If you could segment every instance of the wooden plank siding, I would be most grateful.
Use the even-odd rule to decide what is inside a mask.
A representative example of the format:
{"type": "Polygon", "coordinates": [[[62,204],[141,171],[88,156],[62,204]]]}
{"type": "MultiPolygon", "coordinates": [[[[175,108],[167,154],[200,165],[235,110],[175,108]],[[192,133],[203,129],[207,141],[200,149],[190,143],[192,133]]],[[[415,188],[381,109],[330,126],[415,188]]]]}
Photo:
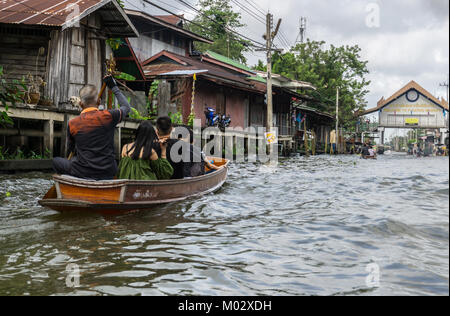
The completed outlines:
{"type": "MultiPolygon", "coordinates": [[[[73,96],[78,96],[81,88],[87,84],[92,84],[99,88],[101,84],[104,71],[105,51],[104,46],[105,42],[97,37],[92,31],[84,28],[74,28],[63,31],[56,31],[52,32],[51,41],[51,54],[52,58],[50,59],[47,92],[47,96],[51,98],[55,104],[66,103],[73,96]]],[[[99,28],[101,25],[101,21],[98,15],[93,14],[81,22],[87,23],[94,28],[99,28]]]]}
{"type": "Polygon", "coordinates": [[[50,35],[50,31],[40,30],[35,30],[27,28],[0,26],[0,65],[4,67],[7,81],[20,80],[29,74],[36,76],[46,77],[46,71],[48,46],[50,35]],[[44,55],[37,58],[39,50],[42,46],[45,50],[44,55]]]}

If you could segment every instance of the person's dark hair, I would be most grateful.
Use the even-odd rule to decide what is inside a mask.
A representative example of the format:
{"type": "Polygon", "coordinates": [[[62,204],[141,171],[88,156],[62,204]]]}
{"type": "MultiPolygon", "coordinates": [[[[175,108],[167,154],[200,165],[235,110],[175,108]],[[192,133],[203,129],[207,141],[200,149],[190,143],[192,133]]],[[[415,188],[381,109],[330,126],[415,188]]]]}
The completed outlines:
{"type": "Polygon", "coordinates": [[[157,128],[159,133],[162,135],[166,135],[170,134],[173,127],[172,122],[172,121],[169,116],[168,118],[166,115],[166,117],[162,117],[158,118],[156,125],[157,128]]]}
{"type": "Polygon", "coordinates": [[[153,147],[153,143],[157,140],[157,136],[154,128],[150,121],[143,121],[139,126],[136,132],[136,139],[132,147],[128,150],[128,154],[135,150],[131,156],[132,160],[136,160],[140,159],[140,155],[143,149],[142,159],[149,160],[152,154],[153,147]]]}

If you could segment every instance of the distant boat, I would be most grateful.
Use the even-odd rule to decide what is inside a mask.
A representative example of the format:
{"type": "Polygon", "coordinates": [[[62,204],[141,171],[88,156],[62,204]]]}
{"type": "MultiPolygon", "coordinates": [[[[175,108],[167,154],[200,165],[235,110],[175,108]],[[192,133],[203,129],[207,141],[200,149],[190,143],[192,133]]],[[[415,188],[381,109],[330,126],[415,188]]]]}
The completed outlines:
{"type": "Polygon", "coordinates": [[[377,156],[363,156],[362,154],[361,159],[364,159],[369,160],[367,159],[377,160],[377,156]]]}
{"type": "Polygon", "coordinates": [[[90,181],[67,176],[54,175],[55,184],[38,204],[60,212],[94,212],[106,214],[117,214],[150,209],[156,206],[180,201],[214,192],[220,189],[227,180],[229,160],[212,158],[217,166],[224,166],[224,168],[198,177],[179,180],[144,181],[119,180],[103,181],[90,181]]]}

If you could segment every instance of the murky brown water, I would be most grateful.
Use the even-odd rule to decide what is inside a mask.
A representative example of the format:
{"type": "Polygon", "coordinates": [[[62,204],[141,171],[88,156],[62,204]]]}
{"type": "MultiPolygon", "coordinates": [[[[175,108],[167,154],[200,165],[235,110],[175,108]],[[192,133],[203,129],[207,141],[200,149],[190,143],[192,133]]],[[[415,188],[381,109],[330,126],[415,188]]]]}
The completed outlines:
{"type": "Polygon", "coordinates": [[[219,193],[199,199],[161,207],[150,212],[107,218],[96,215],[62,215],[38,206],[37,201],[51,185],[50,176],[41,174],[0,175],[0,295],[54,295],[61,294],[84,295],[288,295],[408,295],[412,294],[449,295],[449,158],[417,159],[398,155],[382,157],[377,161],[364,161],[354,157],[317,157],[308,159],[300,157],[283,160],[275,173],[266,172],[254,163],[231,166],[229,181],[219,193]],[[66,287],[68,263],[76,263],[81,271],[80,288],[66,287]],[[5,191],[11,192],[11,197],[5,198],[5,191]]]}

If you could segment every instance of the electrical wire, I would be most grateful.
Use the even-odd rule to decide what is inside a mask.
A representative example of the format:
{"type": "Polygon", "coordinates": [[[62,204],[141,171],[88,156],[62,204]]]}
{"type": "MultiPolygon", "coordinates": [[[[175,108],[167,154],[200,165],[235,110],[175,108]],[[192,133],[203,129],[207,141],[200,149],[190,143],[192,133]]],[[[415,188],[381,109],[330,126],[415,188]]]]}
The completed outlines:
{"type": "MultiPolygon", "coordinates": [[[[249,1],[245,1],[250,5],[254,5],[257,10],[262,16],[258,15],[258,13],[250,11],[252,10],[247,6],[241,3],[237,0],[230,0],[234,3],[245,12],[255,19],[256,20],[264,25],[266,25],[267,21],[266,20],[266,15],[262,10],[258,10],[258,6],[254,3],[249,1]]],[[[286,38],[283,31],[280,29],[279,33],[279,37],[278,39],[282,47],[290,48],[291,46],[289,42],[286,38]]]]}
{"type": "MultiPolygon", "coordinates": [[[[183,0],[176,0],[179,2],[183,4],[189,8],[195,11],[212,22],[222,27],[227,31],[239,37],[251,42],[254,47],[259,48],[266,45],[262,43],[252,39],[233,30],[211,18],[202,13],[202,12],[190,4],[183,0]]],[[[205,28],[205,27],[197,23],[188,20],[190,23],[210,32],[212,31],[205,28]]],[[[141,0],[154,6],[157,6],[155,4],[151,3],[147,0],[141,0]]],[[[156,7],[158,7],[163,10],[172,14],[171,12],[158,6],[156,7]]]]}
{"type": "Polygon", "coordinates": [[[252,6],[260,13],[264,16],[266,15],[268,11],[267,12],[262,8],[255,2],[251,0],[245,0],[248,4],[252,6]]]}

